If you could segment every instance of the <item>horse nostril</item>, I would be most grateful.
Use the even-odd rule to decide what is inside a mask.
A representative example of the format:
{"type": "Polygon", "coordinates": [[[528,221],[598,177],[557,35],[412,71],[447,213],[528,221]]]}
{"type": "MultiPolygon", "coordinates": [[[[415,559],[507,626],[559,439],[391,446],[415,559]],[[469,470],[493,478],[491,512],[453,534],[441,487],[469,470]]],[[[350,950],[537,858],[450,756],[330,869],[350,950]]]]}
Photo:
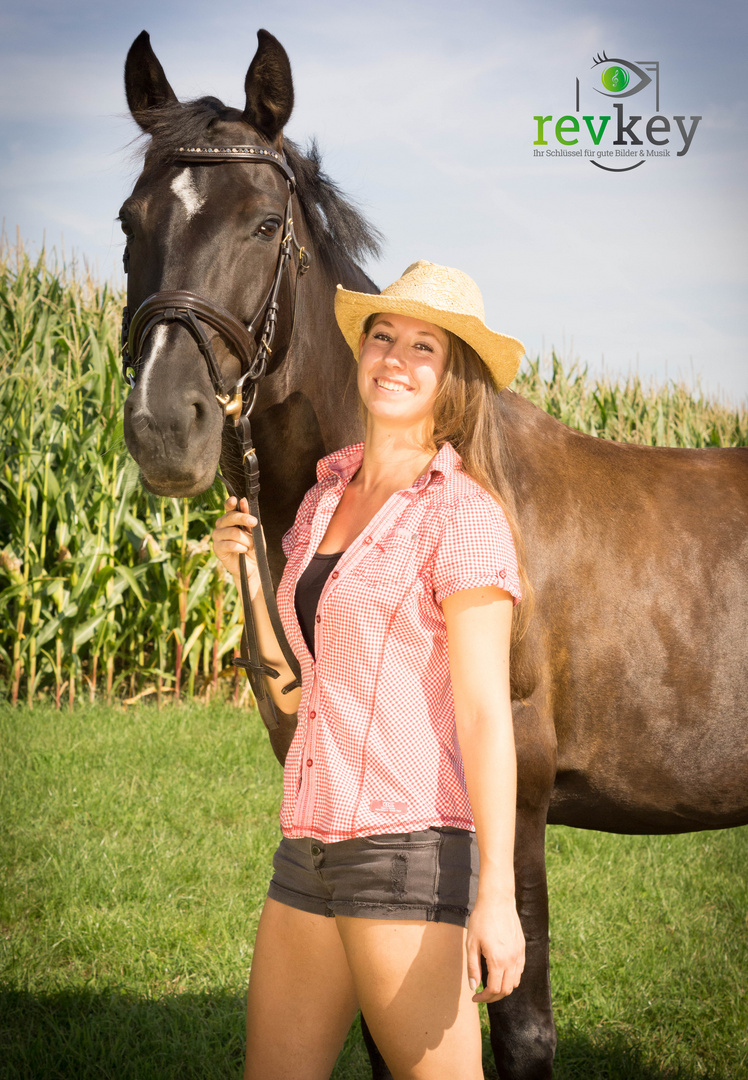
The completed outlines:
{"type": "Polygon", "coordinates": [[[205,410],[204,405],[202,401],[195,401],[192,406],[194,410],[195,415],[195,419],[199,424],[204,418],[205,414],[205,410]]]}

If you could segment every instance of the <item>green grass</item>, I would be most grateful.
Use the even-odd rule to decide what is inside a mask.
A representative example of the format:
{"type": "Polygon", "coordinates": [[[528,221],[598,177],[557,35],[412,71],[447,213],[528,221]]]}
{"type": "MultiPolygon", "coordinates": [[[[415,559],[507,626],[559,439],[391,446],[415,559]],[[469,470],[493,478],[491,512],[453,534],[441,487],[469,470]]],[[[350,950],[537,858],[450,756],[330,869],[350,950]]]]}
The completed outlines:
{"type": "Polygon", "coordinates": [[[645,837],[614,836],[557,827],[549,829],[547,847],[551,909],[551,950],[554,1003],[560,1030],[558,1077],[599,1077],[644,1080],[653,1077],[708,1077],[714,1080],[735,1080],[748,1074],[748,829],[671,836],[645,837]],[[584,1063],[590,1056],[608,1064],[597,1071],[585,1070],[584,1063]]]}
{"type": "MultiPolygon", "coordinates": [[[[228,1080],[241,1075],[244,996],[254,934],[278,836],[280,774],[257,715],[216,703],[165,708],[109,709],[0,708],[0,856],[4,870],[0,896],[0,1078],[156,1080],[228,1080]]],[[[748,830],[669,837],[630,838],[552,828],[547,842],[552,916],[552,976],[559,1035],[556,1080],[734,1080],[748,1075],[748,888],[746,881],[748,830]]],[[[357,1024],[335,1070],[335,1080],[362,1080],[370,1075],[357,1024]]],[[[496,1076],[486,1041],[486,1077],[496,1076]]]]}

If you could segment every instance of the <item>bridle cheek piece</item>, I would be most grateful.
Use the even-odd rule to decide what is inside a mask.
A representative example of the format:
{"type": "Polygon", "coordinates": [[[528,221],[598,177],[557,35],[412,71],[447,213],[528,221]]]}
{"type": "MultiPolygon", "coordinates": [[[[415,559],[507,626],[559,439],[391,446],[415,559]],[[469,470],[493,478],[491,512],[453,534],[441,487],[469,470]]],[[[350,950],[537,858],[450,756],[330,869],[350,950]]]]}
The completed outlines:
{"type": "MultiPolygon", "coordinates": [[[[267,163],[278,169],[287,181],[289,192],[284,213],[283,231],[274,277],[260,308],[247,326],[223,307],[190,291],[160,291],[149,296],[130,319],[128,307],[124,307],[122,321],[122,374],[133,389],[145,344],[153,329],[163,322],[183,325],[195,340],[205,360],[216,398],[227,416],[232,418],[241,443],[244,473],[250,513],[258,520],[252,534],[263,593],[273,629],[294,679],[280,691],[285,694],[301,685],[300,667],[288,643],[281,624],[271,580],[259,509],[259,467],[251,435],[250,418],[261,379],[278,367],[280,357],[272,358],[279,308],[278,298],[284,273],[288,273],[292,304],[291,330],[285,352],[289,352],[295,327],[299,278],[310,268],[309,252],[299,244],[294,231],[292,200],[296,185],[295,175],[283,155],[267,147],[245,145],[225,147],[180,147],[170,156],[173,163],[206,164],[233,162],[267,163]],[[241,365],[239,378],[232,388],[226,388],[205,323],[233,347],[241,365]],[[297,273],[291,283],[290,265],[294,247],[298,253],[297,273]]],[[[233,661],[246,670],[259,710],[269,731],[280,727],[275,707],[262,677],[279,678],[279,672],[261,661],[249,591],[245,555],[240,555],[240,580],[245,624],[241,657],[233,661]]],[[[126,245],[123,257],[125,273],[129,272],[129,252],[126,245]]],[[[238,497],[230,484],[221,476],[231,496],[238,497]]]]}

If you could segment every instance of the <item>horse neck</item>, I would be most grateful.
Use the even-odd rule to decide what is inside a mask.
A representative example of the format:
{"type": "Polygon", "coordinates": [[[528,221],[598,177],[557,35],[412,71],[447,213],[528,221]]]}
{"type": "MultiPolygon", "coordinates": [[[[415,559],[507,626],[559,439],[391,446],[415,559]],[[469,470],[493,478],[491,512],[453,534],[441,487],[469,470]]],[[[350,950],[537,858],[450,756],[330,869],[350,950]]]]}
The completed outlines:
{"type": "MultiPolygon", "coordinates": [[[[331,265],[312,249],[310,270],[298,282],[296,322],[290,349],[276,372],[264,380],[251,421],[252,433],[261,472],[260,504],[271,570],[277,583],[284,563],[280,547],[281,537],[290,526],[303,496],[316,480],[316,462],[330,451],[360,440],[363,431],[359,414],[355,361],[337,326],[334,314],[334,296],[337,283],[358,291],[377,292],[375,286],[351,260],[340,259],[331,265]]],[[[222,469],[238,492],[246,494],[240,447],[231,425],[227,425],[221,458],[222,469]]],[[[302,244],[309,241],[299,229],[302,244]]]]}
{"type": "MultiPolygon", "coordinates": [[[[322,444],[326,453],[359,439],[362,434],[356,379],[356,362],[338,327],[334,313],[334,301],[337,284],[355,291],[374,293],[379,290],[350,257],[335,253],[326,257],[310,245],[310,270],[297,283],[297,311],[292,343],[276,386],[268,385],[274,404],[300,393],[308,402],[318,424],[322,444]]],[[[303,220],[300,229],[303,244],[311,245],[303,220]]]]}

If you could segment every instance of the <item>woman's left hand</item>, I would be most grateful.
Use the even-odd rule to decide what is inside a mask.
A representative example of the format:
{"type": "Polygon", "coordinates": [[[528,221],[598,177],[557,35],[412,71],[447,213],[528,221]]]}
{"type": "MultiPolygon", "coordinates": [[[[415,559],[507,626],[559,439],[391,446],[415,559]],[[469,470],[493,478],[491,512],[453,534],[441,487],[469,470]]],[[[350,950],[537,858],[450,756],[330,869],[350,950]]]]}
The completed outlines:
{"type": "Polygon", "coordinates": [[[488,969],[488,979],[482,991],[474,994],[472,1001],[477,1002],[493,1002],[506,997],[518,986],[525,962],[525,941],[514,898],[498,900],[478,898],[469,920],[466,943],[468,976],[472,990],[482,982],[481,955],[485,958],[488,969]]]}

